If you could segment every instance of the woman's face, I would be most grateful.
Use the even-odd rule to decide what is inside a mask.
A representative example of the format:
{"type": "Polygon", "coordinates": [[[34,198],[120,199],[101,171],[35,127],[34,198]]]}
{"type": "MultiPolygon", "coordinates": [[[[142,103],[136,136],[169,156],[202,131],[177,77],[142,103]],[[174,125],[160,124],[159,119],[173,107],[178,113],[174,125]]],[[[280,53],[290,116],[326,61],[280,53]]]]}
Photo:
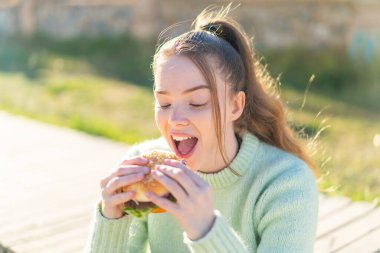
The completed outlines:
{"type": "MultiPolygon", "coordinates": [[[[157,125],[161,133],[177,156],[186,160],[188,166],[193,170],[207,171],[223,164],[223,160],[218,149],[218,145],[213,116],[211,94],[206,81],[201,72],[193,62],[189,58],[182,56],[172,56],[161,60],[157,65],[155,76],[155,117],[157,125]]],[[[220,79],[220,75],[215,74],[218,96],[221,112],[222,130],[225,123],[225,131],[221,134],[228,133],[234,133],[232,121],[227,114],[224,122],[225,111],[230,109],[229,99],[225,99],[227,96],[224,82],[220,79]]],[[[225,146],[229,146],[228,140],[232,138],[226,138],[225,146]]]]}

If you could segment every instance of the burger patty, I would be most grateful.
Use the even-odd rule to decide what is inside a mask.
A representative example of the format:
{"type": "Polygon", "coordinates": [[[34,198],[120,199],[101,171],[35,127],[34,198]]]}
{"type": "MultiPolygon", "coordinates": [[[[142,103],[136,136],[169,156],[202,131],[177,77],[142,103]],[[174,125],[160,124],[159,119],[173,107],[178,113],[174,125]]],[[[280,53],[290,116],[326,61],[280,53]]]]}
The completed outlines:
{"type": "MultiPolygon", "coordinates": [[[[125,207],[131,208],[134,209],[150,208],[154,208],[158,206],[152,202],[138,202],[138,205],[135,201],[131,200],[125,203],[125,207]]],[[[174,202],[176,202],[176,199],[171,195],[173,194],[169,194],[166,198],[174,202]]]]}

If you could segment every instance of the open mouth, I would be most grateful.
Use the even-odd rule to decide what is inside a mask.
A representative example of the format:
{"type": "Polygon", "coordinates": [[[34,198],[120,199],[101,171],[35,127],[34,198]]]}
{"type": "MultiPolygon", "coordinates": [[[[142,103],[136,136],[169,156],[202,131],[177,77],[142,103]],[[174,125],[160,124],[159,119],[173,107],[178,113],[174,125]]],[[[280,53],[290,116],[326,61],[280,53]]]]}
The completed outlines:
{"type": "Polygon", "coordinates": [[[180,157],[181,158],[186,158],[190,156],[194,152],[196,144],[197,144],[198,138],[189,136],[185,137],[171,136],[172,140],[174,144],[175,150],[176,155],[180,157]]]}

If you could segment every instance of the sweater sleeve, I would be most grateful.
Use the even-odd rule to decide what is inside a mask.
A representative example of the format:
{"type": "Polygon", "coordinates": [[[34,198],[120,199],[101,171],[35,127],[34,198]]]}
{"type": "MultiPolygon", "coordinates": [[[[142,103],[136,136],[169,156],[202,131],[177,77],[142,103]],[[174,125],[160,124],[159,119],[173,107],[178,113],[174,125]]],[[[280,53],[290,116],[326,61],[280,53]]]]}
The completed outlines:
{"type": "Polygon", "coordinates": [[[146,220],[138,219],[128,215],[126,215],[118,219],[106,219],[101,213],[100,203],[95,214],[85,251],[87,253],[101,253],[105,252],[122,253],[145,253],[147,249],[147,224],[146,220]]]}
{"type": "Polygon", "coordinates": [[[229,224],[223,215],[217,210],[215,210],[216,219],[212,227],[208,233],[203,237],[195,241],[193,241],[186,236],[188,235],[184,232],[183,234],[184,242],[188,247],[192,253],[206,253],[210,252],[227,253],[233,252],[240,253],[247,253],[249,252],[247,247],[237,233],[233,229],[229,224]]]}
{"type": "MultiPolygon", "coordinates": [[[[145,220],[135,218],[129,215],[125,215],[118,219],[106,219],[101,213],[101,203],[99,203],[96,209],[96,213],[93,217],[92,227],[91,228],[85,249],[85,253],[102,253],[106,252],[119,253],[145,253],[147,248],[147,221],[145,220]]],[[[141,148],[142,144],[130,147],[127,151],[122,160],[126,158],[139,155],[141,152],[141,148]]]]}
{"type": "Polygon", "coordinates": [[[257,225],[258,237],[258,246],[257,253],[280,253],[284,252],[301,253],[312,253],[315,239],[318,213],[318,193],[315,180],[310,170],[306,166],[300,169],[296,169],[283,173],[275,178],[268,186],[257,202],[254,214],[254,221],[257,225]]]}

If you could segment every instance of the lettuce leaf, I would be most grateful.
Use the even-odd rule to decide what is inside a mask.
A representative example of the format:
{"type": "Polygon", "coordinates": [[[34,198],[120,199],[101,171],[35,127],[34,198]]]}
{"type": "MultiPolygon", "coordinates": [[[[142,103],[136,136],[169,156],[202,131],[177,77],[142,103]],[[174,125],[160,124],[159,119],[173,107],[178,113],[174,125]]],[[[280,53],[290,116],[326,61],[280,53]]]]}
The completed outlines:
{"type": "Polygon", "coordinates": [[[136,217],[137,218],[142,219],[146,219],[148,215],[152,210],[151,208],[143,208],[138,210],[127,207],[124,207],[124,212],[130,215],[132,215],[136,217]]]}

